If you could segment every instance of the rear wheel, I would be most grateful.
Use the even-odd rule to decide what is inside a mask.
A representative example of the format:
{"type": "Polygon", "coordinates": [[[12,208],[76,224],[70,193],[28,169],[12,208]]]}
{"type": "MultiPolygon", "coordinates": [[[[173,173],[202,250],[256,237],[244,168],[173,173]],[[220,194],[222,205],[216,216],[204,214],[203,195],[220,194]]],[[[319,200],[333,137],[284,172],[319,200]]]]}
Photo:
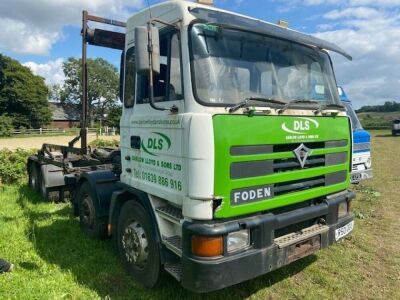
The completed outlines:
{"type": "Polygon", "coordinates": [[[40,193],[42,197],[45,201],[50,201],[49,194],[49,190],[46,186],[45,178],[44,177],[42,173],[42,176],[40,178],[40,193]]]}
{"type": "Polygon", "coordinates": [[[141,205],[134,201],[130,201],[125,203],[121,210],[118,223],[117,239],[120,256],[124,266],[128,273],[136,280],[146,287],[151,288],[157,285],[161,281],[162,273],[160,258],[159,248],[155,238],[152,224],[151,224],[149,215],[141,205]]]}
{"type": "Polygon", "coordinates": [[[46,167],[42,166],[40,170],[40,174],[38,176],[39,180],[38,183],[39,187],[39,191],[42,197],[45,201],[54,202],[58,202],[60,199],[60,190],[55,187],[51,188],[47,186],[47,180],[50,180],[49,176],[52,176],[52,173],[47,171],[46,167]]]}
{"type": "Polygon", "coordinates": [[[28,174],[29,178],[28,182],[30,189],[36,192],[38,192],[40,187],[39,184],[40,178],[39,174],[38,165],[37,164],[32,162],[32,163],[29,164],[28,170],[28,174]]]}
{"type": "Polygon", "coordinates": [[[94,202],[94,198],[92,194],[91,188],[89,183],[85,181],[81,186],[77,195],[77,201],[79,213],[80,222],[80,226],[82,230],[89,238],[97,239],[106,238],[106,224],[97,216],[96,209],[94,202]]]}

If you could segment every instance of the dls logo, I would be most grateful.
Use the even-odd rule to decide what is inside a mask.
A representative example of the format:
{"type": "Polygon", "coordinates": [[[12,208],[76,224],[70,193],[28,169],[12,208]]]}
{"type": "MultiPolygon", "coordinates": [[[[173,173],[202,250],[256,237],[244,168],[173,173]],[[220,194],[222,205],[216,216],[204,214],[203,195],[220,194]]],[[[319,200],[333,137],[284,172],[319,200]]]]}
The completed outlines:
{"type": "Polygon", "coordinates": [[[157,132],[152,132],[153,136],[148,138],[147,141],[142,140],[141,144],[141,148],[147,153],[153,156],[158,156],[152,151],[156,151],[169,150],[171,146],[171,141],[169,137],[164,134],[157,132]]]}
{"type": "Polygon", "coordinates": [[[289,127],[286,123],[286,122],[282,124],[281,128],[285,131],[289,133],[296,134],[306,134],[308,130],[320,128],[319,127],[319,123],[315,120],[310,118],[303,117],[299,117],[294,120],[293,120],[291,125],[289,127]]]}

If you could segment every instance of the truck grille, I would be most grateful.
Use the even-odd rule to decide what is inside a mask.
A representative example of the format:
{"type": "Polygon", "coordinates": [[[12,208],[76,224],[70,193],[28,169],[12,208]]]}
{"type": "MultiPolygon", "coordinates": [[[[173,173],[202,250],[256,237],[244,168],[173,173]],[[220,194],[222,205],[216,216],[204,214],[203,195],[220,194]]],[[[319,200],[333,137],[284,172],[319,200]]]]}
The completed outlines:
{"type": "MultiPolygon", "coordinates": [[[[311,154],[307,159],[303,168],[292,151],[301,145],[301,143],[270,145],[238,146],[234,146],[230,148],[231,157],[236,157],[235,161],[230,163],[230,180],[243,180],[257,177],[278,175],[284,173],[289,175],[296,171],[332,166],[341,165],[346,164],[348,157],[348,152],[343,151],[330,153],[329,148],[337,148],[346,147],[348,144],[347,140],[332,141],[309,143],[303,143],[307,148],[311,149],[311,154]],[[273,159],[250,160],[255,155],[271,155],[275,156],[273,159]],[[244,161],[238,161],[242,156],[244,161]],[[279,158],[275,158],[277,156],[283,156],[279,158]],[[324,154],[323,152],[329,152],[324,154]]],[[[327,186],[345,182],[347,180],[348,166],[345,170],[329,173],[318,176],[310,177],[304,176],[304,178],[293,180],[279,180],[270,184],[269,186],[274,197],[318,187],[327,186]]],[[[241,188],[231,190],[232,194],[239,191],[245,190],[241,188]]]]}
{"type": "Polygon", "coordinates": [[[325,166],[329,166],[346,163],[347,157],[347,152],[339,152],[337,153],[332,153],[323,155],[311,156],[306,160],[304,168],[302,168],[300,163],[297,158],[287,158],[271,160],[243,161],[245,162],[235,162],[231,164],[230,173],[230,179],[240,179],[252,177],[263,176],[284,172],[313,168],[325,166]]]}
{"type": "MultiPolygon", "coordinates": [[[[229,153],[233,156],[248,155],[253,155],[271,153],[289,152],[295,149],[299,146],[299,143],[292,143],[288,144],[264,145],[256,145],[236,146],[232,146],[229,153]]],[[[343,147],[347,146],[347,140],[331,140],[333,141],[320,142],[302,143],[307,147],[311,149],[343,147]]]]}

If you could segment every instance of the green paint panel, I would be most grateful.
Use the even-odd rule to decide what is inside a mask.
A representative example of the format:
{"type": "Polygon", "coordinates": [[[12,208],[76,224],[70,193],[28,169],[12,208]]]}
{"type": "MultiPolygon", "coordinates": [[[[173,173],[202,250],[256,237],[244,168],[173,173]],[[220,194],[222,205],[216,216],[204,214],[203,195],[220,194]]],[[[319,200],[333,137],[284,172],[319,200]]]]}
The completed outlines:
{"type": "Polygon", "coordinates": [[[308,117],[274,116],[221,115],[215,115],[213,119],[215,146],[215,195],[223,199],[221,206],[215,212],[215,218],[225,218],[248,214],[293,204],[344,190],[350,186],[350,160],[348,154],[346,163],[327,166],[323,165],[311,166],[278,172],[269,175],[236,179],[230,179],[230,168],[232,163],[266,160],[275,160],[296,159],[296,155],[292,151],[303,143],[313,150],[307,160],[320,157],[325,154],[341,152],[350,153],[351,143],[349,123],[347,117],[308,117]],[[304,181],[344,170],[348,173],[346,181],[328,186],[320,186],[280,194],[268,199],[263,199],[242,204],[231,205],[231,191],[237,189],[248,188],[266,185],[273,185],[304,181]],[[288,149],[278,146],[270,153],[249,154],[231,156],[231,146],[278,145],[282,145],[289,144],[288,149]],[[320,142],[347,140],[347,146],[327,148],[320,142]],[[281,153],[278,149],[284,149],[281,153]]]}

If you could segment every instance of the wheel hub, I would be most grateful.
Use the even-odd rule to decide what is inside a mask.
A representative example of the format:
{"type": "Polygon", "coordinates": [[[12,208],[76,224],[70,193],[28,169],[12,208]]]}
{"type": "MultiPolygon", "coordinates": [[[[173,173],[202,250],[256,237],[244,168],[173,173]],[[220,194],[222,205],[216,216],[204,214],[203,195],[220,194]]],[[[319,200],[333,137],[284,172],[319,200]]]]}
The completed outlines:
{"type": "Polygon", "coordinates": [[[125,229],[122,238],[122,245],[124,249],[125,255],[128,262],[133,264],[140,268],[144,268],[147,261],[148,255],[148,241],[144,230],[140,223],[136,221],[128,225],[125,229]]]}

